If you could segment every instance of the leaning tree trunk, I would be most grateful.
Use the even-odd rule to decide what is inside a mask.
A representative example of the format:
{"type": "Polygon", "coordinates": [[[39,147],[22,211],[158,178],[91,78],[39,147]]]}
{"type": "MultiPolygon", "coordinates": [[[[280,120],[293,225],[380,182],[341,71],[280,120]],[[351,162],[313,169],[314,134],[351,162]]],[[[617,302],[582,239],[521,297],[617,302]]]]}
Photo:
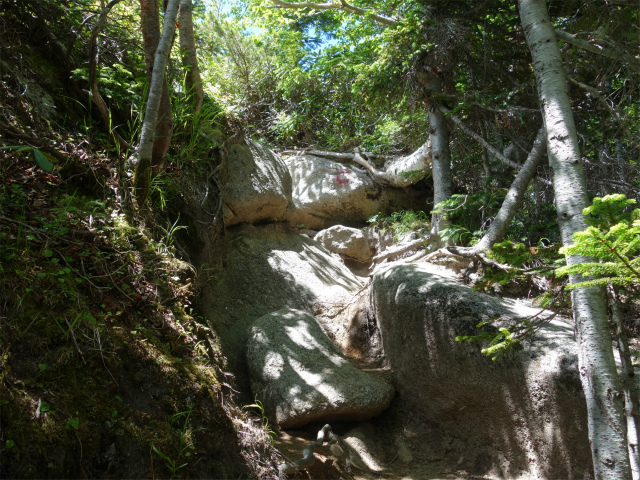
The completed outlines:
{"type": "Polygon", "coordinates": [[[163,29],[155,55],[149,94],[138,150],[139,159],[136,169],[134,183],[136,199],[139,207],[143,206],[147,199],[153,164],[154,140],[163,91],[164,84],[166,84],[165,73],[167,63],[175,30],[175,23],[178,11],[179,0],[169,0],[165,15],[163,29]]]}
{"type": "Polygon", "coordinates": [[[541,128],[535,140],[527,159],[510,187],[499,211],[485,234],[479,242],[472,247],[448,247],[448,250],[455,254],[465,256],[475,256],[493,247],[494,244],[503,240],[506,234],[507,230],[521,203],[528,186],[533,178],[542,158],[546,148],[546,132],[544,128],[541,128]]]}
{"type": "MultiPolygon", "coordinates": [[[[170,145],[173,132],[173,123],[169,90],[167,79],[163,76],[162,90],[152,149],[152,175],[156,176],[163,170],[167,152],[170,145]]],[[[156,52],[160,41],[159,14],[159,0],[140,0],[141,12],[141,23],[148,82],[151,84],[156,52]]]]}
{"type": "MultiPolygon", "coordinates": [[[[519,9],[524,32],[532,55],[534,71],[546,128],[549,161],[554,173],[554,187],[559,223],[563,245],[573,244],[572,234],[586,228],[582,211],[587,205],[587,197],[576,131],[568,94],[567,81],[553,27],[548,16],[545,0],[519,0],[519,9]]],[[[595,478],[600,479],[631,479],[631,474],[627,444],[627,431],[624,413],[624,398],[614,358],[605,302],[604,289],[593,287],[572,290],[573,309],[579,352],[579,369],[587,403],[589,435],[592,450],[595,478]]],[[[567,264],[571,265],[585,262],[587,258],[576,256],[567,256],[567,264]]],[[[572,284],[584,280],[579,276],[575,275],[569,278],[572,284]]]]}
{"type": "Polygon", "coordinates": [[[200,110],[204,97],[204,92],[199,69],[198,64],[193,26],[193,13],[192,0],[180,0],[179,21],[180,48],[182,59],[182,64],[186,71],[186,77],[185,82],[187,95],[193,94],[194,104],[194,113],[197,114],[200,110]]]}

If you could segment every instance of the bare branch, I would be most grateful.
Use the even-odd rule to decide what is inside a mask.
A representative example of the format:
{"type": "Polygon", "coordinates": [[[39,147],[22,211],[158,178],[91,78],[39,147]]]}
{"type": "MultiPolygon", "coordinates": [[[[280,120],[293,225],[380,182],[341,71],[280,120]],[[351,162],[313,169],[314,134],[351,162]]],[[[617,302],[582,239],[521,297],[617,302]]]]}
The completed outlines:
{"type": "Polygon", "coordinates": [[[339,2],[316,3],[312,2],[289,2],[282,0],[272,0],[274,5],[267,6],[267,8],[274,9],[300,9],[309,8],[317,10],[340,10],[346,12],[364,16],[386,26],[396,26],[400,23],[396,20],[382,15],[371,13],[367,10],[350,4],[343,0],[339,2]]]}
{"type": "Polygon", "coordinates": [[[457,255],[467,257],[475,257],[483,252],[492,248],[494,244],[503,240],[509,226],[522,202],[525,192],[533,177],[546,149],[546,129],[543,127],[540,129],[525,163],[510,187],[508,192],[499,211],[488,230],[477,244],[471,247],[456,247],[452,246],[448,247],[451,252],[457,255]]]}
{"type": "Polygon", "coordinates": [[[402,243],[389,250],[386,250],[372,258],[372,263],[375,264],[387,259],[393,259],[407,252],[419,249],[425,247],[433,242],[437,235],[428,234],[428,235],[407,243],[402,243]]]}
{"type": "MultiPolygon", "coordinates": [[[[353,153],[334,152],[311,149],[307,148],[308,149],[296,150],[285,150],[277,152],[281,155],[297,155],[295,156],[309,155],[333,159],[340,161],[351,161],[355,158],[353,153]]],[[[369,152],[359,152],[368,159],[377,160],[391,160],[396,158],[396,156],[376,154],[369,152]]]]}
{"type": "MultiPolygon", "coordinates": [[[[438,107],[443,113],[447,114],[447,117],[451,119],[466,133],[472,137],[495,156],[503,163],[518,170],[522,168],[523,166],[512,160],[507,157],[495,147],[488,142],[478,134],[465,125],[460,118],[452,114],[450,110],[443,106],[438,107]]],[[[547,185],[551,185],[551,182],[542,178],[538,179],[547,185]]]]}
{"type": "Polygon", "coordinates": [[[575,85],[593,95],[604,105],[619,122],[623,122],[619,114],[607,100],[604,94],[596,88],[589,85],[583,83],[567,75],[568,80],[575,85]]]}
{"type": "Polygon", "coordinates": [[[569,33],[559,29],[555,29],[555,34],[557,39],[561,40],[583,49],[611,59],[627,61],[637,68],[639,66],[639,62],[633,57],[627,54],[624,50],[620,49],[616,50],[602,47],[577,37],[569,33]]]}

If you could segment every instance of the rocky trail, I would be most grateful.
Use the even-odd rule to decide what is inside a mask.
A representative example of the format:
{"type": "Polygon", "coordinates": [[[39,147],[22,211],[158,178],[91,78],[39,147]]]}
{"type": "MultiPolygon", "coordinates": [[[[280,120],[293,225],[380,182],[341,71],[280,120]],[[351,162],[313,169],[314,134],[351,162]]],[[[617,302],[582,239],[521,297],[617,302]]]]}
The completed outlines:
{"type": "MultiPolygon", "coordinates": [[[[224,185],[234,202],[221,249],[225,268],[206,286],[200,303],[219,336],[243,404],[260,403],[260,415],[277,434],[273,444],[287,457],[283,464],[301,458],[303,449],[326,423],[345,441],[353,461],[353,478],[589,478],[591,465],[585,411],[577,367],[576,349],[571,322],[522,302],[476,292],[460,282],[451,267],[461,267],[454,260],[435,265],[412,253],[425,245],[410,235],[398,246],[387,234],[373,228],[357,228],[370,213],[382,207],[367,176],[356,169],[345,173],[343,164],[307,156],[285,160],[248,142],[246,146],[237,146],[235,160],[241,159],[244,170],[224,185]],[[520,318],[544,323],[523,351],[514,350],[495,361],[480,353],[480,343],[455,341],[458,336],[478,335],[478,323],[485,321],[484,332],[491,332],[520,318]],[[279,195],[279,208],[271,209],[279,195]]],[[[297,474],[298,478],[349,478],[341,449],[335,444],[329,452],[316,452],[316,463],[297,474]]],[[[398,190],[394,195],[410,203],[412,195],[398,190]]]]}

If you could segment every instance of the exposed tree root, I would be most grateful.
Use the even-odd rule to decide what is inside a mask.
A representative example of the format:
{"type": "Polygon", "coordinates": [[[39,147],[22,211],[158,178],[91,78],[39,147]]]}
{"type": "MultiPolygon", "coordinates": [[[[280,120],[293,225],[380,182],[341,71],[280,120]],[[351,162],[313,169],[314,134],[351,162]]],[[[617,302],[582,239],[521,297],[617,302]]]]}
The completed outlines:
{"type": "Polygon", "coordinates": [[[373,264],[379,263],[384,260],[389,259],[393,259],[409,251],[416,250],[431,244],[437,235],[428,234],[430,235],[425,236],[406,244],[400,244],[393,248],[386,250],[372,258],[373,264]]]}

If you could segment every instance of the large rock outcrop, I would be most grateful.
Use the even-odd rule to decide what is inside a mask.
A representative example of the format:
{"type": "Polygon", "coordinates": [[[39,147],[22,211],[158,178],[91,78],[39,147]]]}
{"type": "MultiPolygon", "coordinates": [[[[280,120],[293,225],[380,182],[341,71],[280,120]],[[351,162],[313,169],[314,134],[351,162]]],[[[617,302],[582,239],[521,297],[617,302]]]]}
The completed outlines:
{"type": "Polygon", "coordinates": [[[282,158],[269,149],[250,139],[238,144],[234,144],[229,147],[226,163],[226,173],[227,177],[223,189],[223,210],[226,227],[243,222],[251,223],[265,220],[274,221],[281,220],[285,214],[292,201],[292,189],[291,176],[282,158]]]}
{"type": "Polygon", "coordinates": [[[327,229],[320,231],[313,239],[322,244],[329,250],[359,262],[366,263],[370,261],[376,251],[370,245],[370,240],[362,230],[338,225],[336,225],[327,229]]]}
{"type": "MultiPolygon", "coordinates": [[[[592,465],[588,438],[586,409],[577,368],[577,350],[570,322],[552,320],[540,331],[529,349],[508,354],[494,361],[481,354],[477,343],[455,341],[455,336],[478,334],[476,326],[482,319],[525,317],[535,314],[538,310],[476,292],[449,279],[430,272],[427,266],[395,265],[375,275],[371,288],[371,298],[389,365],[396,372],[398,394],[415,416],[415,421],[428,425],[431,432],[440,432],[434,438],[449,438],[449,443],[441,448],[442,454],[454,459],[463,468],[504,478],[590,478],[592,465]]],[[[438,449],[424,442],[420,448],[438,449]]]]}
{"type": "Polygon", "coordinates": [[[253,324],[247,343],[247,363],[251,378],[252,392],[263,404],[268,417],[283,428],[298,427],[314,421],[328,422],[335,421],[360,421],[376,416],[388,407],[394,396],[394,388],[381,378],[372,376],[357,369],[346,360],[313,316],[303,311],[292,309],[283,309],[257,319],[253,324]]]}
{"type": "Polygon", "coordinates": [[[362,287],[362,282],[333,254],[316,242],[306,236],[295,234],[285,224],[273,224],[261,226],[243,224],[227,230],[222,247],[223,267],[221,271],[211,271],[209,280],[203,288],[203,296],[200,302],[211,325],[220,335],[224,353],[238,379],[238,389],[248,392],[245,364],[245,348],[249,327],[254,320],[262,316],[286,307],[304,310],[314,315],[320,320],[328,334],[338,344],[343,344],[349,336],[349,319],[345,317],[351,313],[345,306],[362,287]]]}
{"type": "Polygon", "coordinates": [[[352,225],[362,224],[371,216],[379,212],[391,212],[411,208],[424,208],[424,199],[413,198],[411,190],[395,188],[383,188],[372,180],[366,172],[358,168],[313,156],[308,155],[293,157],[286,160],[293,183],[292,199],[295,208],[287,213],[286,220],[293,225],[302,225],[314,229],[322,229],[337,224],[352,225]]]}

